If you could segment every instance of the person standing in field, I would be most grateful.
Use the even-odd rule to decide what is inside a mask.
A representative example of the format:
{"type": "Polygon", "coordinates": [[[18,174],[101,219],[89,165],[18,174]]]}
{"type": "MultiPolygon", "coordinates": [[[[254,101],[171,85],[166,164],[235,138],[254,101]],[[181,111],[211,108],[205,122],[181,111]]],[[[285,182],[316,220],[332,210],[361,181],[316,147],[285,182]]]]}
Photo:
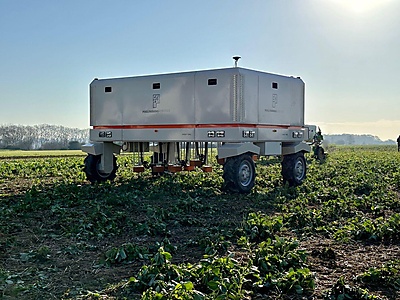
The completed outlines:
{"type": "MultiPolygon", "coordinates": [[[[318,132],[315,134],[313,139],[314,143],[319,144],[321,144],[323,140],[323,136],[320,128],[318,128],[318,132]]],[[[400,135],[398,140],[399,142],[400,137],[400,135]]]]}
{"type": "Polygon", "coordinates": [[[397,139],[398,151],[399,153],[400,149],[400,134],[397,139]]]}

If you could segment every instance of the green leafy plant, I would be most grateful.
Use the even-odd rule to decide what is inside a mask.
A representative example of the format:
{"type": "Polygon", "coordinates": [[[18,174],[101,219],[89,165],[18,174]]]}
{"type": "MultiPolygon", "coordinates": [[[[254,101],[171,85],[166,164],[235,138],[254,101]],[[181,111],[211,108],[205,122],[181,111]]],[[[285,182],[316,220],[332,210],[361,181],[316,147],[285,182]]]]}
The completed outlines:
{"type": "Polygon", "coordinates": [[[340,277],[330,290],[324,295],[324,300],[344,300],[348,299],[361,300],[367,300],[380,299],[375,296],[370,294],[369,291],[347,284],[344,278],[340,277]]]}
{"type": "Polygon", "coordinates": [[[272,217],[259,212],[255,213],[249,213],[246,220],[244,221],[243,228],[244,234],[248,237],[250,241],[255,242],[259,242],[267,239],[272,238],[279,232],[283,229],[283,220],[282,216],[278,216],[272,217]]]}
{"type": "Polygon", "coordinates": [[[396,290],[400,290],[400,260],[391,261],[386,263],[379,268],[371,268],[367,271],[357,277],[357,280],[368,286],[375,287],[381,289],[387,288],[388,287],[392,288],[396,290]]]}
{"type": "Polygon", "coordinates": [[[273,239],[268,239],[267,241],[260,243],[258,247],[255,251],[255,257],[256,265],[260,272],[260,276],[261,280],[257,283],[262,290],[273,290],[276,288],[283,292],[294,292],[301,294],[306,290],[313,290],[315,286],[314,278],[310,270],[305,265],[307,255],[304,250],[298,250],[298,241],[291,241],[277,236],[273,239]]]}
{"type": "Polygon", "coordinates": [[[149,251],[146,247],[137,245],[130,243],[121,245],[120,247],[114,247],[106,251],[101,261],[104,264],[109,265],[123,263],[127,263],[131,262],[135,260],[147,260],[149,257],[149,251]]]}

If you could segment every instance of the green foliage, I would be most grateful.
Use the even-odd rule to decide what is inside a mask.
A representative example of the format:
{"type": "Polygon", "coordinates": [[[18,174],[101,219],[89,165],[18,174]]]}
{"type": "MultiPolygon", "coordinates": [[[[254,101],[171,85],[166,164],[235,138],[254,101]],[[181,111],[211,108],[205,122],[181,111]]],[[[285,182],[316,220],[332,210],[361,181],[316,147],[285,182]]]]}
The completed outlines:
{"type": "MultiPolygon", "coordinates": [[[[222,184],[221,169],[216,166],[213,173],[205,173],[198,171],[154,177],[148,172],[133,174],[131,168],[132,156],[124,155],[118,157],[118,174],[116,182],[92,185],[86,183],[82,157],[55,157],[1,160],[0,237],[1,254],[23,264],[26,271],[14,271],[4,268],[0,269],[0,291],[5,297],[39,299],[53,280],[49,274],[60,277],[63,273],[53,266],[59,258],[89,260],[88,255],[97,255],[90,262],[97,261],[96,267],[117,272],[132,267],[124,277],[133,276],[130,280],[117,283],[113,288],[104,285],[90,286],[95,292],[87,292],[87,299],[103,298],[130,299],[255,299],[259,296],[273,299],[311,297],[316,288],[315,277],[307,259],[308,252],[302,248],[308,239],[332,238],[345,247],[347,243],[369,243],[398,244],[400,239],[400,157],[394,149],[361,147],[347,148],[338,147],[330,151],[328,159],[323,165],[309,160],[307,178],[303,185],[295,188],[282,185],[279,161],[271,162],[263,159],[257,162],[256,186],[249,195],[224,194],[220,189],[222,184]],[[28,232],[40,240],[51,241],[20,248],[19,235],[28,232]],[[57,248],[58,240],[65,243],[57,248]]],[[[356,280],[338,279],[331,273],[332,287],[326,292],[325,299],[377,299],[365,288],[377,290],[379,285],[389,289],[399,290],[399,261],[392,261],[379,268],[371,268],[358,275],[356,280]]],[[[329,247],[319,252],[326,260],[335,261],[341,258],[329,247]]],[[[45,294],[50,298],[62,298],[63,291],[55,295],[45,294]]],[[[69,297],[84,296],[80,289],[69,297]]]]}
{"type": "Polygon", "coordinates": [[[395,213],[388,218],[380,217],[376,218],[360,217],[355,217],[348,220],[346,225],[345,225],[339,230],[335,232],[334,237],[343,241],[347,241],[351,238],[358,240],[372,241],[376,242],[385,241],[399,240],[400,236],[400,214],[395,213]]]}
{"type": "Polygon", "coordinates": [[[260,212],[256,213],[249,213],[244,223],[243,228],[244,232],[252,242],[259,242],[269,238],[272,238],[283,229],[283,220],[281,216],[270,217],[260,212]]]}
{"type": "Polygon", "coordinates": [[[149,289],[159,294],[167,294],[173,290],[174,290],[176,284],[174,283],[184,280],[187,275],[184,270],[175,265],[170,262],[172,257],[169,252],[164,251],[163,247],[160,247],[157,252],[151,260],[149,265],[144,265],[141,269],[136,277],[130,279],[131,286],[140,291],[145,292],[149,289]]]}
{"type": "Polygon", "coordinates": [[[230,240],[226,240],[226,237],[222,235],[214,234],[210,234],[212,235],[208,235],[201,239],[198,243],[200,247],[204,249],[204,253],[207,255],[214,255],[218,253],[225,253],[231,244],[230,240]]]}
{"type": "Polygon", "coordinates": [[[306,290],[313,290],[315,285],[313,276],[310,270],[306,266],[306,259],[307,255],[304,250],[298,250],[298,241],[291,241],[280,237],[276,237],[273,239],[267,239],[267,241],[260,243],[258,247],[255,251],[255,259],[256,265],[259,270],[261,280],[257,283],[262,290],[272,290],[277,289],[284,293],[296,292],[298,294],[302,294],[306,290]]]}
{"type": "Polygon", "coordinates": [[[221,257],[211,256],[207,256],[195,265],[188,264],[176,265],[170,262],[172,256],[167,252],[160,248],[152,260],[150,265],[143,266],[136,278],[131,278],[129,283],[131,288],[137,289],[144,292],[142,299],[242,299],[251,292],[244,290],[245,285],[251,286],[250,280],[246,277],[252,276],[256,276],[257,271],[252,269],[250,264],[244,265],[229,256],[221,257]]]}
{"type": "Polygon", "coordinates": [[[333,286],[332,289],[327,292],[324,297],[324,300],[344,300],[348,299],[359,300],[367,300],[380,299],[376,296],[369,294],[368,290],[361,289],[360,287],[352,286],[346,283],[345,279],[341,276],[333,286]]]}
{"type": "Polygon", "coordinates": [[[120,247],[114,247],[106,251],[101,261],[103,264],[110,265],[122,263],[127,263],[131,262],[135,260],[144,260],[148,259],[149,255],[149,251],[146,247],[129,243],[121,245],[120,247]]]}
{"type": "Polygon", "coordinates": [[[364,284],[369,287],[376,287],[382,289],[388,288],[392,288],[396,290],[400,290],[400,260],[396,260],[385,263],[382,267],[378,268],[368,268],[370,269],[357,277],[358,281],[362,282],[364,284]]]}

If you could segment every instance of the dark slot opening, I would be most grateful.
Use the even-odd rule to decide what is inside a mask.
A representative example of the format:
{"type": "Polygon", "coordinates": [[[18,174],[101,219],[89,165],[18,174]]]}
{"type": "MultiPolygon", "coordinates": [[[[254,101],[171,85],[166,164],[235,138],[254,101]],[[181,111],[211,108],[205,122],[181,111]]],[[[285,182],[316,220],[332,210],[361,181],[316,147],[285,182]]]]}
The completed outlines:
{"type": "Polygon", "coordinates": [[[272,82],[272,88],[274,89],[278,89],[278,83],[276,82],[272,82]]]}
{"type": "Polygon", "coordinates": [[[217,79],[215,78],[211,78],[213,79],[208,79],[208,85],[217,85],[217,79]]]}
{"type": "Polygon", "coordinates": [[[112,87],[109,86],[105,87],[105,91],[104,89],[105,93],[111,93],[112,91],[112,87]]]}
{"type": "Polygon", "coordinates": [[[161,86],[160,83],[153,83],[153,89],[160,89],[161,86]]]}

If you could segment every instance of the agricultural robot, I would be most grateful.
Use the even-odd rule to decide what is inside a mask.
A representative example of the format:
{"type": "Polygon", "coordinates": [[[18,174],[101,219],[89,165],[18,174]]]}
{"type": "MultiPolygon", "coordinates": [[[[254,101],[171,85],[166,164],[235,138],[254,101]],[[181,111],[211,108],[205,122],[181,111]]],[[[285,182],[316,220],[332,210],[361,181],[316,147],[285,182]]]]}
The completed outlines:
{"type": "Polygon", "coordinates": [[[83,145],[83,151],[89,155],[85,158],[85,172],[88,180],[93,183],[112,180],[116,177],[117,165],[116,154],[123,152],[132,152],[136,158],[133,164],[133,172],[142,172],[149,168],[153,174],[173,173],[197,168],[207,172],[212,170],[209,161],[210,152],[217,151],[217,162],[223,166],[224,189],[245,194],[250,192],[255,183],[255,161],[261,156],[280,156],[283,180],[293,186],[301,184],[306,176],[306,162],[304,154],[311,151],[310,143],[316,132],[316,125],[304,125],[305,86],[300,77],[284,76],[238,67],[237,62],[240,57],[234,57],[236,66],[229,68],[131,77],[104,79],[94,79],[90,85],[90,144],[83,145]],[[150,155],[152,160],[146,161],[145,157],[150,155]]]}

